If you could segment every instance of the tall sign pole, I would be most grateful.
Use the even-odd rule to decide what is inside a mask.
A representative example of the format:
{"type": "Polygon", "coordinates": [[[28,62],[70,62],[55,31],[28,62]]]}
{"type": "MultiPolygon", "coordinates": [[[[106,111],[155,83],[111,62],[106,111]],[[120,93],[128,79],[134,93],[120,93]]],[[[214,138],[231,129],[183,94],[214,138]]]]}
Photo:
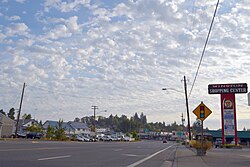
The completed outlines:
{"type": "Polygon", "coordinates": [[[19,125],[20,116],[22,105],[23,98],[24,94],[25,84],[24,82],[23,86],[21,98],[20,105],[19,107],[17,120],[15,134],[15,138],[17,138],[17,134],[19,125]]]}
{"type": "Polygon", "coordinates": [[[221,96],[221,113],[222,133],[222,144],[226,144],[225,143],[226,136],[234,136],[235,144],[236,146],[238,142],[237,128],[236,113],[236,105],[235,94],[242,93],[247,93],[248,88],[246,83],[237,83],[235,84],[216,84],[208,85],[208,93],[211,94],[220,94],[221,96]]]}

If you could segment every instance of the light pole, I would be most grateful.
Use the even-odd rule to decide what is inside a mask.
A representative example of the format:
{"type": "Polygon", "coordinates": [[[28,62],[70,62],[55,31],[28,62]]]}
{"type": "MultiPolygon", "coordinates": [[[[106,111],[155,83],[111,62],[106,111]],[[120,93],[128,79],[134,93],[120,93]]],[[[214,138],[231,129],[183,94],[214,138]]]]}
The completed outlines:
{"type": "Polygon", "coordinates": [[[190,123],[189,112],[188,103],[187,92],[186,79],[184,75],[184,84],[185,92],[172,88],[162,88],[162,90],[166,91],[167,90],[171,90],[181,93],[185,93],[186,104],[187,112],[188,126],[189,140],[191,140],[191,134],[190,123]]]}

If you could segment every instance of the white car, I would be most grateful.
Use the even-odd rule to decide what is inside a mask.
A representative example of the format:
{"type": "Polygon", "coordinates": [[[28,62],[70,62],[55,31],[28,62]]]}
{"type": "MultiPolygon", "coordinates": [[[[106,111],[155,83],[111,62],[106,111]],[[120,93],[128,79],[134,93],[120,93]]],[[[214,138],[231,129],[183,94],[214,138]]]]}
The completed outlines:
{"type": "Polygon", "coordinates": [[[83,136],[77,135],[76,137],[77,141],[85,142],[89,142],[91,140],[88,138],[83,136]]]}

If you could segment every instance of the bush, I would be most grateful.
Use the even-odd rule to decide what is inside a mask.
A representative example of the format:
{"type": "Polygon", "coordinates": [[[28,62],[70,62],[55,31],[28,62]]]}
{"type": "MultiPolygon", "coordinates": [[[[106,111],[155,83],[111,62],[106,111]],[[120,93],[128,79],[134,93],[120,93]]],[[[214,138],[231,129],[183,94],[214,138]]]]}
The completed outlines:
{"type": "Polygon", "coordinates": [[[139,139],[138,135],[136,131],[134,131],[133,133],[132,131],[132,136],[135,140],[136,141],[140,140],[139,139]]]}
{"type": "MultiPolygon", "coordinates": [[[[204,141],[203,142],[203,149],[208,150],[212,148],[212,142],[206,140],[204,141]]],[[[193,141],[192,147],[196,148],[197,149],[201,149],[202,147],[202,142],[200,141],[193,141]]]]}

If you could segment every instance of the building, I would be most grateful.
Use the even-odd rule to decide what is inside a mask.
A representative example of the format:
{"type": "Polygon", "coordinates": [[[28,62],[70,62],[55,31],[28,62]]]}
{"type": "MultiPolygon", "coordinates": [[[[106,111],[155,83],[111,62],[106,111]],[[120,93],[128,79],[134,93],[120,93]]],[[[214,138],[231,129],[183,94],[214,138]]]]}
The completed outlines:
{"type": "Polygon", "coordinates": [[[26,133],[27,132],[27,128],[33,125],[39,126],[39,123],[34,119],[20,119],[19,121],[18,128],[18,132],[22,133],[26,133]]]}
{"type": "Polygon", "coordinates": [[[74,134],[89,134],[91,130],[90,129],[87,125],[87,124],[81,122],[77,122],[69,121],[68,123],[74,130],[74,134]]]}
{"type": "MultiPolygon", "coordinates": [[[[58,121],[53,121],[47,120],[43,125],[42,127],[44,131],[47,131],[48,126],[53,127],[51,128],[57,129],[58,127],[58,121]]],[[[66,135],[67,134],[75,134],[75,129],[69,124],[65,122],[62,123],[62,127],[64,130],[66,135]]]]}
{"type": "Polygon", "coordinates": [[[9,137],[14,133],[15,129],[15,121],[4,115],[5,114],[0,113],[0,138],[9,137]]]}
{"type": "MultiPolygon", "coordinates": [[[[249,145],[250,141],[250,131],[238,131],[237,136],[238,136],[238,140],[241,145],[249,145]]],[[[213,137],[213,141],[216,141],[216,139],[221,139],[222,137],[222,131],[220,130],[209,130],[208,133],[210,133],[213,137]]],[[[233,143],[234,137],[235,136],[226,136],[226,143],[233,143]]]]}

